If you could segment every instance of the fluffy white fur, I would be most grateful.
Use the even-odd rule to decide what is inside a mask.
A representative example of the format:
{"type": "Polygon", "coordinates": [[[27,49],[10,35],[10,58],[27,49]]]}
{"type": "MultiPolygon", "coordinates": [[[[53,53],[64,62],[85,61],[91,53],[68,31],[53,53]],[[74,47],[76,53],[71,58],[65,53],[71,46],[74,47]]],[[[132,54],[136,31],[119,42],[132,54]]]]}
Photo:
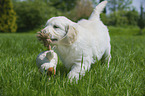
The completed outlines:
{"type": "Polygon", "coordinates": [[[66,68],[71,69],[69,73],[68,72],[68,76],[71,80],[75,77],[77,81],[80,77],[79,76],[79,74],[83,76],[85,73],[85,71],[89,70],[91,66],[92,63],[94,63],[95,59],[107,61],[108,63],[108,68],[109,66],[109,62],[111,57],[110,53],[111,47],[110,43],[110,39],[107,27],[103,24],[99,17],[101,15],[100,14],[106,5],[107,3],[107,1],[103,1],[95,8],[92,14],[88,20],[82,20],[77,23],[73,22],[65,17],[61,16],[57,17],[53,17],[47,21],[46,27],[41,31],[44,31],[50,35],[52,41],[52,45],[56,45],[56,51],[66,68]]]}

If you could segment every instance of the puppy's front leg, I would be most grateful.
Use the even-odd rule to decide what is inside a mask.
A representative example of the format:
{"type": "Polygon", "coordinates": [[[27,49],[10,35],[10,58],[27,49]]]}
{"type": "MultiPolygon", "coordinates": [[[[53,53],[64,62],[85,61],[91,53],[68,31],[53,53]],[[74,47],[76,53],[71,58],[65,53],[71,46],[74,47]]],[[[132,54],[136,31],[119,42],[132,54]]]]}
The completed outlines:
{"type": "Polygon", "coordinates": [[[68,74],[68,77],[70,80],[71,83],[74,78],[76,81],[77,82],[78,81],[80,77],[78,76],[84,76],[85,75],[85,71],[86,71],[90,69],[90,64],[85,65],[84,63],[82,64],[81,65],[81,61],[78,65],[78,63],[73,65],[71,68],[71,70],[68,74]]]}

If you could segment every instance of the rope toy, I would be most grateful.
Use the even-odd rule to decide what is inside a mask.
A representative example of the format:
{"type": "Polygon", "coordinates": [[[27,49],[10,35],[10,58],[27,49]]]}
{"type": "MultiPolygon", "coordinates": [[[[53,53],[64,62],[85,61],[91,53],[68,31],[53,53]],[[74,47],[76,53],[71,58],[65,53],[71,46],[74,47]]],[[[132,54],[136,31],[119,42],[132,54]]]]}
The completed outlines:
{"type": "MultiPolygon", "coordinates": [[[[50,38],[50,34],[46,33],[46,31],[41,31],[36,33],[38,34],[37,36],[38,40],[43,42],[44,46],[47,47],[48,50],[40,53],[39,54],[36,59],[36,63],[38,68],[39,68],[40,73],[44,73],[48,75],[48,76],[55,75],[56,73],[56,69],[58,58],[56,53],[52,50],[51,51],[51,46],[49,45],[53,42],[52,41],[50,38]]],[[[54,45],[52,49],[56,48],[55,47],[54,45]]]]}
{"type": "Polygon", "coordinates": [[[41,31],[36,33],[39,34],[37,36],[38,40],[43,42],[44,46],[48,48],[48,50],[52,50],[51,49],[50,43],[52,43],[52,39],[51,41],[50,37],[48,33],[47,35],[45,31],[41,31]]]}

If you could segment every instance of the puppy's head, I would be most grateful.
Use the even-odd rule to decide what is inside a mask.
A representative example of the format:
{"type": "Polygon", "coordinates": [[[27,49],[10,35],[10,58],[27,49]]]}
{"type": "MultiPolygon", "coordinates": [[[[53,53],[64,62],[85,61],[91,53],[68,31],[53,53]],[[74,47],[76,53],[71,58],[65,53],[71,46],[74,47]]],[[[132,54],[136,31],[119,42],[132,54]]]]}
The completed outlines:
{"type": "Polygon", "coordinates": [[[59,44],[70,45],[76,41],[77,37],[77,32],[78,34],[76,27],[73,25],[77,24],[71,21],[65,17],[60,16],[58,17],[54,17],[48,20],[46,24],[46,27],[40,32],[42,32],[48,35],[50,40],[52,41],[51,44],[59,44]]]}

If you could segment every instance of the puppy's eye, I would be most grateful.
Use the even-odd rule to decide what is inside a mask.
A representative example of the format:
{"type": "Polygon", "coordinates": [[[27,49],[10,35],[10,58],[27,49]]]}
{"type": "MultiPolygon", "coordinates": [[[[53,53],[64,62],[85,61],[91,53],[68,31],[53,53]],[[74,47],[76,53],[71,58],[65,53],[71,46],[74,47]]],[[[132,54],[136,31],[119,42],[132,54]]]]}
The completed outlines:
{"type": "Polygon", "coordinates": [[[58,26],[54,25],[53,28],[60,28],[58,26]]]}

